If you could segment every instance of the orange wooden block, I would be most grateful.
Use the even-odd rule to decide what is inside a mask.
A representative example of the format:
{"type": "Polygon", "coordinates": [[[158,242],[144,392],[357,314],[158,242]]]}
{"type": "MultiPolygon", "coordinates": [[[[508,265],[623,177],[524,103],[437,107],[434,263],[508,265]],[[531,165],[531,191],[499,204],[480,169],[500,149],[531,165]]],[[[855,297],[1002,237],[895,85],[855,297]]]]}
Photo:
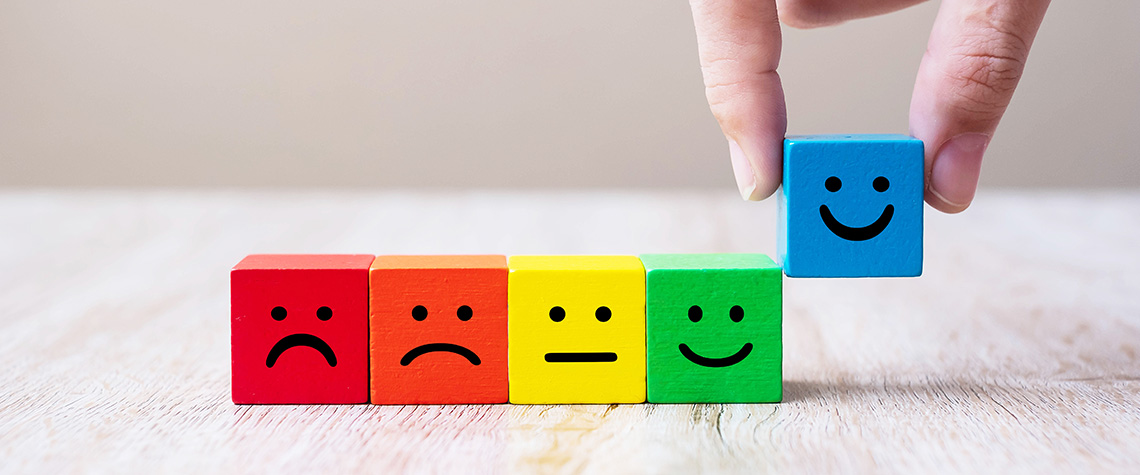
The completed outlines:
{"type": "Polygon", "coordinates": [[[372,404],[445,404],[506,403],[508,398],[507,345],[507,288],[508,270],[505,256],[378,256],[369,270],[370,294],[370,388],[372,404]]]}

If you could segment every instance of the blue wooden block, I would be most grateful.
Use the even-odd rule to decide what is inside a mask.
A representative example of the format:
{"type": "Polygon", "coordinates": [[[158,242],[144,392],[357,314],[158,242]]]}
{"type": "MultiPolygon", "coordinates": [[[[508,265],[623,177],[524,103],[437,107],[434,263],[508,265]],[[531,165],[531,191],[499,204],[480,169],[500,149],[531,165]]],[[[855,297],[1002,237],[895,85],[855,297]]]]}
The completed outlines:
{"type": "Polygon", "coordinates": [[[812,135],[787,137],[784,144],[783,188],[779,198],[780,209],[779,262],[788,277],[904,277],[921,275],[922,261],[924,168],[922,141],[905,135],[812,135]]]}

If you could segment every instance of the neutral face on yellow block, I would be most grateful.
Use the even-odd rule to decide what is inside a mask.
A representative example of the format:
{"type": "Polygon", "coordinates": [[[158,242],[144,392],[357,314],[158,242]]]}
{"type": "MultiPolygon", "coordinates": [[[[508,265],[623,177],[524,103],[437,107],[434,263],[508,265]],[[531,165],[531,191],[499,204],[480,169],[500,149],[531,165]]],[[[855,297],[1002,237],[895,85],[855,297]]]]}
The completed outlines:
{"type": "Polygon", "coordinates": [[[632,256],[513,256],[509,258],[508,325],[509,399],[514,404],[605,403],[641,403],[646,399],[645,274],[641,260],[632,256]]]}

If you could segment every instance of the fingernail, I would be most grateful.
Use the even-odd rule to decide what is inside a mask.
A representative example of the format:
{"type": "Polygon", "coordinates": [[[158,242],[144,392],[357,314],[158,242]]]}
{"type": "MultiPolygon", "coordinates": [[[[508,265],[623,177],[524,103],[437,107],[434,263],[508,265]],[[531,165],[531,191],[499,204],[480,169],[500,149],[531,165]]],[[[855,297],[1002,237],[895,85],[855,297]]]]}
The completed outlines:
{"type": "Polygon", "coordinates": [[[980,133],[965,133],[954,137],[944,143],[938,151],[931,166],[930,185],[931,193],[952,207],[964,210],[972,201],[976,192],[983,156],[991,137],[980,133]]]}
{"type": "Polygon", "coordinates": [[[728,139],[729,145],[730,157],[734,174],[738,187],[740,193],[743,199],[752,201],[757,200],[757,185],[755,172],[739,144],[734,139],[728,139]]]}

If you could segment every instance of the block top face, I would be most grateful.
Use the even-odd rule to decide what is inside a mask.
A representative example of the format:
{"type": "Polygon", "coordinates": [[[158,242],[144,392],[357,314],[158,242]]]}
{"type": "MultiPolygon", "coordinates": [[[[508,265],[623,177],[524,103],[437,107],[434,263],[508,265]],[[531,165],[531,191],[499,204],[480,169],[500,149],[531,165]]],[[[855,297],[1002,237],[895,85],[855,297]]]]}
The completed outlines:
{"type": "Polygon", "coordinates": [[[634,256],[563,256],[551,255],[531,256],[523,255],[509,257],[509,266],[512,271],[564,271],[568,270],[589,271],[605,271],[620,270],[643,271],[644,268],[640,259],[634,256]]]}
{"type": "Polygon", "coordinates": [[[233,270],[261,270],[265,269],[282,270],[312,270],[335,269],[368,269],[373,260],[374,255],[333,255],[269,254],[254,254],[246,257],[233,267],[233,270]]]}
{"type": "Polygon", "coordinates": [[[505,269],[507,265],[506,257],[502,255],[382,255],[376,257],[371,266],[372,269],[481,269],[492,268],[505,269]]]}
{"type": "Polygon", "coordinates": [[[762,254],[646,254],[639,256],[647,272],[660,269],[698,270],[709,269],[778,269],[777,264],[766,255],[762,254]]]}
{"type": "Polygon", "coordinates": [[[823,143],[828,142],[837,143],[892,142],[906,142],[915,141],[921,143],[918,139],[910,136],[899,134],[817,134],[813,135],[790,135],[786,137],[786,143],[823,143]]]}

